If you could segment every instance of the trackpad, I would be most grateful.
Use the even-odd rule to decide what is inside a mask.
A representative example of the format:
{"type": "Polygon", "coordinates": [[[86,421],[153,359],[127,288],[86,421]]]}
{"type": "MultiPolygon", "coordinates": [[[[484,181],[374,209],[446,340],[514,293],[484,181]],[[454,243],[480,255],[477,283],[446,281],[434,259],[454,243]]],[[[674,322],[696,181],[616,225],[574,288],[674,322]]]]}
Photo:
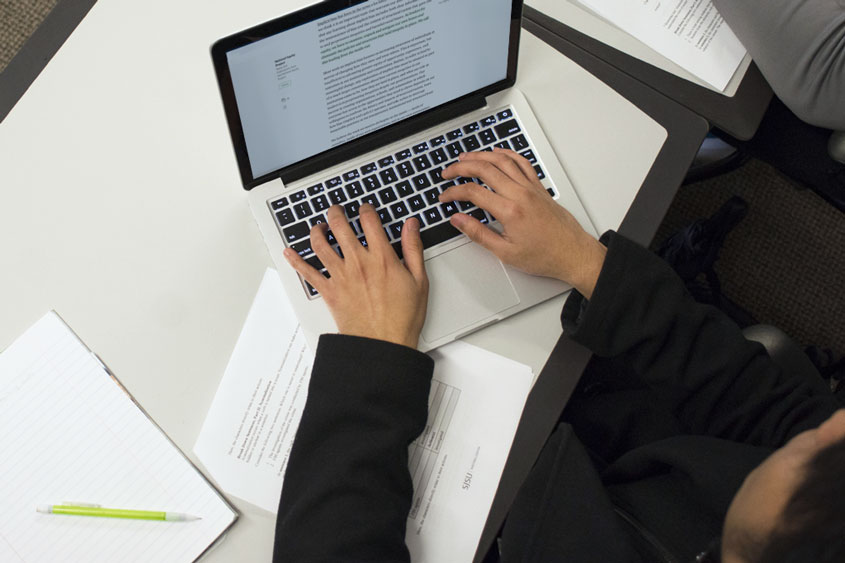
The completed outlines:
{"type": "Polygon", "coordinates": [[[470,243],[433,258],[426,263],[430,284],[427,319],[422,334],[424,340],[431,342],[494,316],[498,312],[518,304],[520,300],[501,262],[486,250],[474,244],[470,243]]]}

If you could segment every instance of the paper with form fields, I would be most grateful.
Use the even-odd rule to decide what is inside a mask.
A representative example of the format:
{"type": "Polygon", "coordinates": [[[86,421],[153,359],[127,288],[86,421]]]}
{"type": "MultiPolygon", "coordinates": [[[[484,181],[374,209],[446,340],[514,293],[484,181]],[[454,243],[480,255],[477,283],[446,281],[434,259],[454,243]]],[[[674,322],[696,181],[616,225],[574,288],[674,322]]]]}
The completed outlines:
{"type": "MultiPolygon", "coordinates": [[[[456,342],[430,353],[436,362],[429,402],[429,419],[421,436],[410,446],[409,467],[414,485],[414,495],[407,525],[406,540],[414,562],[471,561],[496,490],[533,378],[531,368],[468,344],[456,342]]],[[[201,461],[225,491],[273,512],[277,511],[288,456],[305,402],[312,358],[275,270],[267,270],[194,449],[201,461]]]]}
{"type": "Polygon", "coordinates": [[[138,407],[101,364],[55,313],[48,313],[0,356],[0,448],[4,458],[0,470],[0,561],[8,563],[150,561],[189,562],[196,560],[236,519],[236,514],[194,467],[138,407]],[[97,503],[107,507],[185,512],[203,518],[192,522],[162,522],[38,514],[36,504],[59,504],[66,501],[97,503]]]}
{"type": "Polygon", "coordinates": [[[745,49],[709,0],[578,0],[585,6],[664,56],[721,91],[725,90],[746,55],[745,49]]]}

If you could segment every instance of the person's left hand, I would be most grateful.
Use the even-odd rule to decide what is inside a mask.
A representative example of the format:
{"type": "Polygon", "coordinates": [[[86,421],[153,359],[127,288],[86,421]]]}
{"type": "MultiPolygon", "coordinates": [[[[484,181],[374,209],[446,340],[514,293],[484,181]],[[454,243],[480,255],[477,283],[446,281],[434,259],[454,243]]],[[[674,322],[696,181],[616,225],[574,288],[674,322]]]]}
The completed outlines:
{"type": "Polygon", "coordinates": [[[403,224],[401,242],[405,265],[401,263],[388,240],[378,215],[371,205],[365,204],[360,207],[360,221],[368,246],[362,246],[349,224],[342,207],[335,205],[327,211],[328,227],[338,241],[343,257],[338,255],[326,239],[326,224],[319,224],[311,229],[312,247],[331,277],[327,279],[293,250],[285,248],[284,255],[293,268],[322,295],[335,320],[340,333],[383,340],[416,348],[425,318],[428,292],[428,280],[425,270],[418,221],[411,218],[403,224]]]}

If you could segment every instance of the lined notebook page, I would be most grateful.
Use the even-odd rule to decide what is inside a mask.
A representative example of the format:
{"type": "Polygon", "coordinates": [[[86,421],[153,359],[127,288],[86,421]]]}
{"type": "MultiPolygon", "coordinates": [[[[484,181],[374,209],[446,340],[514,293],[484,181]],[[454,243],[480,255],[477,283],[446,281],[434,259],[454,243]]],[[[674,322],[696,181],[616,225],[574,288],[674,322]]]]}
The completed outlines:
{"type": "Polygon", "coordinates": [[[145,561],[192,562],[236,519],[236,514],[182,454],[142,412],[58,316],[51,311],[0,355],[0,525],[0,561],[9,563],[57,561],[80,562],[145,561]],[[194,522],[167,522],[52,515],[36,513],[37,504],[60,504],[64,501],[97,503],[105,507],[182,512],[202,517],[194,522]]]}

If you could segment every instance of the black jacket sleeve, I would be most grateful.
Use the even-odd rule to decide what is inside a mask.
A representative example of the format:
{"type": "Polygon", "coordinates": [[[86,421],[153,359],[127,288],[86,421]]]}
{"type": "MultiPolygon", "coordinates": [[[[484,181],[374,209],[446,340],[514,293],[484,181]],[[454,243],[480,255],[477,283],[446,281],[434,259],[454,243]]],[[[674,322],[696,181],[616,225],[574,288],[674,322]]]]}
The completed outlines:
{"type": "Polygon", "coordinates": [[[408,469],[408,446],[421,432],[427,419],[427,403],[433,366],[431,358],[415,350],[381,341],[338,335],[323,335],[320,339],[312,372],[307,401],[287,467],[277,520],[274,562],[360,561],[397,562],[410,560],[404,539],[406,522],[412,495],[412,485],[408,469]]]}
{"type": "Polygon", "coordinates": [[[697,303],[671,268],[653,253],[610,231],[601,238],[608,247],[607,257],[590,302],[574,291],[566,303],[561,317],[565,332],[599,356],[619,356],[635,370],[650,387],[664,399],[688,433],[708,435],[761,446],[779,447],[800,431],[815,427],[831,415],[839,405],[822,380],[812,381],[797,374],[783,373],[759,344],[746,340],[737,325],[715,308],[697,303]]]}

